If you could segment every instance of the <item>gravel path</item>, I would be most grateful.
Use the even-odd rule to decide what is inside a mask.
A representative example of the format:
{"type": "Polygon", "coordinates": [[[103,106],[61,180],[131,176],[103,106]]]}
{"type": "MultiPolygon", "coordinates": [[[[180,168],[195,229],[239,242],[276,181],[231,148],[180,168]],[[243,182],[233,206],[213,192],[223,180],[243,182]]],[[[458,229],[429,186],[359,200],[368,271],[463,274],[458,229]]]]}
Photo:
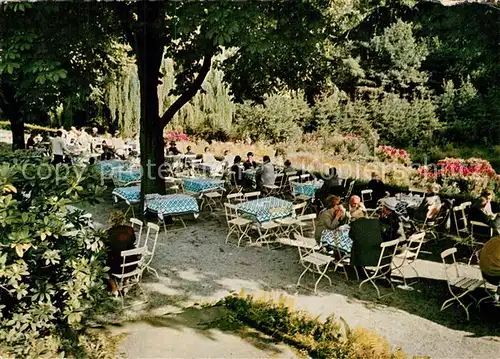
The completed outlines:
{"type": "MultiPolygon", "coordinates": [[[[380,300],[376,299],[376,292],[368,284],[360,290],[357,282],[347,282],[342,274],[332,274],[333,286],[329,286],[327,280],[320,283],[318,295],[314,295],[309,289],[295,287],[295,283],[301,272],[296,250],[289,248],[272,249],[253,247],[239,247],[223,244],[227,233],[221,212],[202,214],[198,220],[188,219],[186,229],[175,227],[161,234],[152,266],[157,269],[160,276],[159,280],[149,273],[144,278],[144,286],[148,291],[149,303],[140,311],[128,311],[130,319],[142,315],[162,315],[176,312],[190,305],[215,301],[234,291],[256,292],[260,294],[275,295],[285,294],[292,297],[297,308],[307,310],[324,318],[332,314],[343,317],[351,327],[360,326],[373,329],[386,337],[393,346],[400,347],[407,353],[413,355],[427,355],[434,358],[500,358],[499,326],[500,312],[496,307],[484,307],[481,312],[471,309],[471,321],[466,323],[463,311],[455,306],[440,313],[440,305],[449,296],[440,263],[428,260],[419,260],[416,267],[422,279],[409,290],[397,289],[395,293],[380,300]]],[[[97,218],[104,219],[111,210],[109,203],[87,209],[97,218]]],[[[305,286],[311,288],[314,282],[311,277],[306,277],[305,286]]],[[[125,347],[132,345],[127,340],[137,340],[137,336],[124,341],[125,347]]],[[[479,276],[479,270],[473,269],[470,275],[479,276]]],[[[172,356],[184,357],[178,352],[172,352],[172,356]]],[[[199,356],[205,356],[205,352],[200,351],[199,356]]]]}

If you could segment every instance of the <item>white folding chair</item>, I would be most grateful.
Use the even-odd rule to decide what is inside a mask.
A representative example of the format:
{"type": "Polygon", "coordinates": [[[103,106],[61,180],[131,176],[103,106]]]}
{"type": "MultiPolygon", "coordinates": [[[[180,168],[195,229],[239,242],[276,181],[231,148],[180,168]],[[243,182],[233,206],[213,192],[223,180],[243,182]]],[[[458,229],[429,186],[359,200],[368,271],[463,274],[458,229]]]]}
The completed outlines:
{"type": "Polygon", "coordinates": [[[396,259],[400,260],[400,263],[393,266],[393,270],[397,270],[401,275],[403,279],[405,287],[407,287],[415,283],[407,284],[406,277],[401,269],[406,266],[412,269],[415,274],[415,276],[418,280],[419,275],[414,265],[415,262],[418,258],[426,233],[425,231],[417,233],[413,234],[408,238],[407,243],[403,247],[399,247],[400,252],[396,253],[395,258],[396,259]]]}
{"type": "Polygon", "coordinates": [[[486,241],[493,237],[493,228],[487,224],[482,222],[474,221],[470,221],[470,235],[467,241],[462,243],[470,247],[472,253],[469,259],[468,264],[470,265],[472,258],[476,255],[479,263],[478,252],[482,248],[484,244],[481,240],[482,239],[486,241]]]}
{"type": "Polygon", "coordinates": [[[468,234],[468,227],[467,218],[465,213],[465,209],[466,207],[462,204],[463,205],[456,206],[452,208],[453,213],[456,231],[458,236],[461,237],[462,234],[468,234]]]}
{"type": "Polygon", "coordinates": [[[367,278],[360,283],[359,288],[361,288],[365,283],[369,282],[376,288],[378,299],[382,298],[380,291],[375,281],[378,279],[384,279],[388,281],[392,290],[391,294],[394,290],[394,286],[391,280],[390,281],[390,276],[393,258],[396,252],[397,246],[399,242],[399,238],[395,240],[389,241],[381,243],[381,251],[377,265],[373,267],[371,266],[363,267],[363,271],[364,271],[367,278]],[[372,271],[371,275],[368,271],[372,271]]]}
{"type": "Polygon", "coordinates": [[[154,273],[159,280],[159,276],[156,270],[150,266],[154,256],[157,243],[159,235],[160,228],[157,224],[151,223],[147,223],[147,230],[144,244],[145,250],[145,263],[146,269],[150,272],[154,273]],[[151,240],[151,236],[154,238],[151,240]]]}
{"type": "Polygon", "coordinates": [[[289,238],[291,234],[296,228],[298,224],[298,217],[303,215],[307,206],[307,202],[303,202],[301,203],[292,205],[292,212],[291,216],[283,218],[277,219],[275,221],[280,227],[280,235],[284,236],[285,238],[289,238]]]}
{"type": "Polygon", "coordinates": [[[243,193],[239,192],[236,193],[228,194],[226,197],[229,203],[239,203],[244,202],[244,197],[243,193]]]}
{"type": "Polygon", "coordinates": [[[143,223],[141,220],[134,218],[130,218],[130,222],[132,227],[134,230],[135,233],[136,229],[136,225],[139,229],[138,233],[138,237],[136,237],[136,241],[135,246],[137,247],[141,247],[143,246],[142,241],[143,223]]]}
{"type": "Polygon", "coordinates": [[[146,295],[140,283],[143,273],[146,267],[145,266],[144,256],[147,248],[143,247],[133,249],[124,251],[121,252],[122,261],[120,273],[111,273],[111,275],[117,279],[117,285],[122,303],[122,307],[124,307],[124,297],[133,286],[137,285],[145,297],[146,295]]]}
{"type": "Polygon", "coordinates": [[[310,180],[311,176],[310,174],[303,174],[299,176],[300,178],[300,182],[306,182],[310,180]]]}
{"type": "Polygon", "coordinates": [[[315,274],[319,274],[319,278],[316,280],[314,288],[314,293],[317,294],[317,286],[323,277],[327,278],[331,286],[332,285],[331,278],[326,273],[330,265],[334,260],[334,258],[330,256],[316,252],[319,248],[314,238],[307,238],[296,234],[295,238],[297,242],[294,243],[299,249],[300,262],[304,268],[304,270],[299,277],[297,282],[297,286],[300,286],[300,282],[303,276],[308,272],[315,274]]]}
{"type": "Polygon", "coordinates": [[[348,199],[350,198],[353,191],[353,190],[356,180],[352,180],[349,185],[349,187],[346,193],[346,197],[345,195],[344,199],[348,199]]]}
{"type": "Polygon", "coordinates": [[[369,189],[366,189],[361,191],[361,201],[364,202],[372,201],[373,199],[373,190],[369,189]]]}
{"type": "Polygon", "coordinates": [[[230,236],[234,233],[237,235],[238,239],[238,248],[243,238],[247,238],[251,243],[251,237],[247,234],[253,221],[238,216],[238,207],[232,204],[228,203],[224,203],[225,212],[226,220],[228,227],[229,231],[226,237],[225,243],[227,244],[230,236]]]}
{"type": "Polygon", "coordinates": [[[261,192],[259,191],[254,191],[256,192],[252,192],[244,193],[244,197],[245,201],[253,200],[258,199],[260,198],[261,194],[261,192]]]}
{"type": "Polygon", "coordinates": [[[275,179],[275,183],[271,185],[264,185],[263,188],[264,188],[267,195],[270,196],[278,196],[281,189],[281,182],[283,178],[283,173],[278,173],[280,174],[277,174],[275,179]]]}
{"type": "Polygon", "coordinates": [[[300,177],[298,176],[289,176],[288,178],[288,182],[290,194],[292,194],[293,196],[294,190],[293,183],[295,182],[299,182],[300,177]]]}
{"type": "Polygon", "coordinates": [[[314,235],[316,228],[315,221],[317,217],[316,213],[312,213],[310,214],[297,216],[297,224],[296,224],[300,230],[301,235],[304,236],[304,232],[309,229],[309,233],[310,233],[314,235]]]}
{"type": "Polygon", "coordinates": [[[200,212],[206,204],[207,204],[211,211],[213,211],[215,206],[215,208],[216,208],[218,204],[217,202],[222,203],[223,194],[224,190],[223,188],[213,188],[204,191],[200,193],[201,204],[200,205],[200,212]]]}
{"type": "MultiPolygon", "coordinates": [[[[475,290],[481,286],[485,286],[485,282],[483,279],[471,278],[461,275],[458,264],[456,261],[455,254],[457,252],[457,248],[453,247],[442,252],[441,255],[445,271],[446,278],[449,291],[452,297],[444,302],[441,308],[441,311],[451,306],[455,301],[466,311],[467,320],[469,320],[469,314],[468,309],[472,303],[472,302],[466,306],[461,299],[466,296],[470,297],[475,303],[479,302],[470,294],[475,290]],[[446,261],[451,257],[450,264],[446,261]]],[[[487,297],[490,297],[489,293],[487,297]]]]}

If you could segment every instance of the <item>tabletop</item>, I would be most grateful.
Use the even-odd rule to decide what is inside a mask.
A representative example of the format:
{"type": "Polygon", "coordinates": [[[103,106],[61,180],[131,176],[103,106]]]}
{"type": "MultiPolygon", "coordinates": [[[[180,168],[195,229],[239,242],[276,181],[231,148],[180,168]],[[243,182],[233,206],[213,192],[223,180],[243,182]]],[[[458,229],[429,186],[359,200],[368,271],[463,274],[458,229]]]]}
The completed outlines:
{"type": "Polygon", "coordinates": [[[211,189],[224,188],[225,181],[217,179],[209,178],[184,178],[183,181],[184,189],[188,191],[199,193],[211,189]]]}
{"type": "Polygon", "coordinates": [[[327,229],[323,230],[320,241],[323,246],[332,248],[336,248],[340,249],[343,253],[350,253],[352,248],[353,240],[349,237],[350,226],[346,224],[333,230],[327,229]]]}
{"type": "Polygon", "coordinates": [[[270,221],[270,220],[288,217],[292,215],[292,203],[281,199],[276,197],[271,196],[250,201],[238,205],[238,211],[254,216],[257,221],[261,223],[270,221]]]}
{"type": "Polygon", "coordinates": [[[112,195],[116,197],[121,198],[129,202],[133,202],[138,203],[140,200],[140,186],[133,186],[129,187],[122,187],[116,188],[112,191],[112,195]]]}
{"type": "Polygon", "coordinates": [[[303,194],[308,196],[310,197],[314,197],[316,192],[323,186],[323,181],[308,181],[302,183],[296,182],[292,182],[293,190],[294,188],[295,195],[303,194]]]}
{"type": "Polygon", "coordinates": [[[121,170],[113,174],[113,181],[116,186],[120,187],[132,182],[136,182],[141,180],[141,173],[140,169],[130,169],[128,170],[121,170]]]}
{"type": "Polygon", "coordinates": [[[147,197],[145,202],[145,209],[156,213],[160,216],[175,215],[191,213],[198,213],[199,209],[198,204],[195,198],[191,196],[183,194],[173,194],[169,195],[158,195],[151,197],[147,197]]]}

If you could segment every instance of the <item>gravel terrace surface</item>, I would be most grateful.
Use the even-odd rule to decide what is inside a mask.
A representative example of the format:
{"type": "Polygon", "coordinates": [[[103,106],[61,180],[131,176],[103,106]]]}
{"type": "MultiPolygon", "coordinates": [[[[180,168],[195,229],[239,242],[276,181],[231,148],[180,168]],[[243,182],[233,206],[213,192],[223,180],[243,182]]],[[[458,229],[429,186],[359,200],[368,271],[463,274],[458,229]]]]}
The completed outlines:
{"type": "MultiPolygon", "coordinates": [[[[224,244],[227,229],[222,211],[205,212],[196,220],[191,217],[185,217],[187,229],[176,223],[166,233],[161,232],[152,266],[159,272],[160,279],[147,272],[143,279],[149,302],[142,307],[127,311],[119,320],[133,319],[176,313],[189,306],[217,301],[232,292],[258,293],[262,295],[277,296],[283,294],[292,297],[296,308],[306,310],[323,318],[332,314],[343,317],[352,328],[358,326],[374,329],[389,340],[394,347],[400,347],[409,355],[425,355],[435,358],[500,358],[499,318],[500,309],[489,305],[482,306],[480,312],[471,306],[471,321],[467,323],[463,310],[456,305],[440,313],[441,302],[449,298],[442,265],[436,258],[441,249],[434,248],[429,244],[416,266],[421,278],[410,290],[397,289],[394,293],[378,301],[374,289],[368,284],[359,289],[359,282],[347,282],[342,274],[331,274],[333,284],[330,288],[327,279],[321,282],[316,296],[311,289],[314,284],[313,275],[306,275],[303,286],[296,288],[296,282],[302,270],[295,248],[237,247],[233,244],[224,244]]],[[[95,207],[79,206],[93,214],[93,219],[104,224],[113,208],[111,199],[95,207]]],[[[136,357],[137,351],[131,350],[144,332],[133,329],[122,345],[129,357],[136,357]]],[[[193,348],[190,353],[174,350],[164,357],[192,357],[193,348]]],[[[208,345],[200,345],[199,356],[212,356],[204,350],[208,345]]],[[[467,273],[471,276],[480,276],[478,268],[473,268],[467,273]]],[[[217,352],[213,356],[236,357],[227,352],[217,352]]],[[[145,352],[141,357],[149,355],[155,358],[153,347],[151,352],[145,352]]],[[[159,345],[175,344],[175,340],[170,340],[159,345]]],[[[141,326],[147,331],[148,324],[133,324],[141,326]]],[[[381,288],[384,293],[389,289],[381,288]]]]}

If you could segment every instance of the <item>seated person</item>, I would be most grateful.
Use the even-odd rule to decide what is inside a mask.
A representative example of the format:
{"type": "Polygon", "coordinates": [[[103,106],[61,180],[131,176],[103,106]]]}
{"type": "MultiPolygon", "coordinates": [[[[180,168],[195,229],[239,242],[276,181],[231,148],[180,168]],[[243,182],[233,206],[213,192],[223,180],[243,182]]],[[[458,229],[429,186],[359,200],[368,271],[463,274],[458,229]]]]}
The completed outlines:
{"type": "Polygon", "coordinates": [[[361,202],[361,198],[356,195],[351,196],[349,203],[348,214],[348,215],[351,220],[351,221],[358,220],[356,219],[367,217],[367,211],[365,205],[361,202]]]}
{"type": "Polygon", "coordinates": [[[386,196],[385,184],[381,181],[376,172],[372,172],[372,179],[368,182],[368,186],[367,187],[373,191],[373,197],[374,203],[377,203],[378,201],[386,196]]]}
{"type": "MultiPolygon", "coordinates": [[[[107,231],[108,238],[107,242],[108,250],[107,264],[110,268],[110,273],[122,274],[123,269],[121,266],[123,262],[121,255],[121,252],[127,250],[134,249],[136,239],[134,231],[132,227],[126,224],[126,219],[124,213],[117,211],[112,213],[109,220],[111,227],[107,231]]],[[[118,294],[118,288],[114,278],[110,276],[108,283],[112,292],[116,297],[118,294]]],[[[137,266],[125,267],[125,273],[135,270],[137,266]]],[[[129,257],[128,261],[136,261],[138,258],[129,257]]]]}
{"type": "Polygon", "coordinates": [[[474,204],[473,207],[480,209],[490,220],[495,220],[498,215],[492,211],[491,202],[493,198],[493,192],[489,190],[483,190],[480,197],[474,204]]]}
{"type": "Polygon", "coordinates": [[[241,157],[239,156],[235,156],[232,167],[231,165],[230,171],[235,174],[231,176],[231,184],[235,186],[242,186],[244,183],[241,164],[241,157]]]}
{"type": "Polygon", "coordinates": [[[197,155],[193,152],[192,151],[192,150],[191,146],[187,146],[187,152],[186,150],[185,155],[197,155]]]}
{"type": "Polygon", "coordinates": [[[491,204],[488,210],[488,204],[490,204],[487,197],[481,196],[478,201],[476,201],[470,210],[469,217],[469,221],[474,221],[483,223],[488,225],[493,228],[495,233],[500,233],[500,217],[496,214],[491,213],[491,204]]]}
{"type": "Polygon", "coordinates": [[[441,207],[441,201],[439,195],[439,185],[435,184],[431,184],[427,189],[427,194],[426,196],[420,205],[414,212],[411,217],[420,222],[424,222],[426,219],[429,220],[434,219],[439,212],[441,207]]]}
{"type": "Polygon", "coordinates": [[[222,163],[224,169],[228,168],[233,164],[235,156],[231,155],[229,152],[229,150],[225,150],[224,153],[224,157],[222,163]]]}
{"type": "Polygon", "coordinates": [[[36,133],[32,132],[27,140],[26,145],[26,149],[34,149],[35,147],[35,134],[36,133]]]}
{"type": "Polygon", "coordinates": [[[344,193],[344,188],[341,181],[338,177],[336,168],[333,167],[329,169],[329,175],[318,192],[316,194],[316,198],[323,203],[326,208],[325,200],[331,195],[340,196],[344,193]]]}
{"type": "Polygon", "coordinates": [[[216,161],[215,157],[214,156],[211,152],[209,147],[205,147],[203,157],[203,163],[215,163],[216,161]]]}
{"type": "Polygon", "coordinates": [[[324,230],[333,230],[337,228],[341,225],[345,218],[346,214],[345,208],[341,204],[341,200],[339,196],[330,195],[325,201],[327,208],[320,212],[316,221],[315,239],[318,244],[320,243],[321,237],[324,230]]]}
{"type": "Polygon", "coordinates": [[[170,142],[170,146],[167,150],[167,155],[178,155],[182,153],[177,149],[175,140],[170,142]]]}
{"type": "Polygon", "coordinates": [[[251,169],[255,169],[257,167],[257,163],[254,161],[253,156],[254,156],[252,152],[248,152],[247,155],[247,161],[245,161],[243,165],[245,170],[251,169]]]}
{"type": "Polygon", "coordinates": [[[258,188],[262,188],[264,186],[274,185],[275,183],[276,176],[274,172],[274,167],[271,162],[270,157],[266,155],[263,158],[264,163],[257,169],[256,176],[256,180],[258,188]]]}
{"type": "Polygon", "coordinates": [[[285,174],[292,172],[296,172],[297,171],[292,168],[292,164],[290,160],[288,159],[284,162],[284,166],[283,171],[285,174]]]}
{"type": "MultiPolygon", "coordinates": [[[[484,245],[479,254],[479,266],[481,270],[483,278],[489,283],[496,286],[500,286],[500,236],[496,236],[487,241],[484,245]]],[[[500,287],[498,287],[497,292],[495,296],[497,300],[500,293],[500,287]]]]}

